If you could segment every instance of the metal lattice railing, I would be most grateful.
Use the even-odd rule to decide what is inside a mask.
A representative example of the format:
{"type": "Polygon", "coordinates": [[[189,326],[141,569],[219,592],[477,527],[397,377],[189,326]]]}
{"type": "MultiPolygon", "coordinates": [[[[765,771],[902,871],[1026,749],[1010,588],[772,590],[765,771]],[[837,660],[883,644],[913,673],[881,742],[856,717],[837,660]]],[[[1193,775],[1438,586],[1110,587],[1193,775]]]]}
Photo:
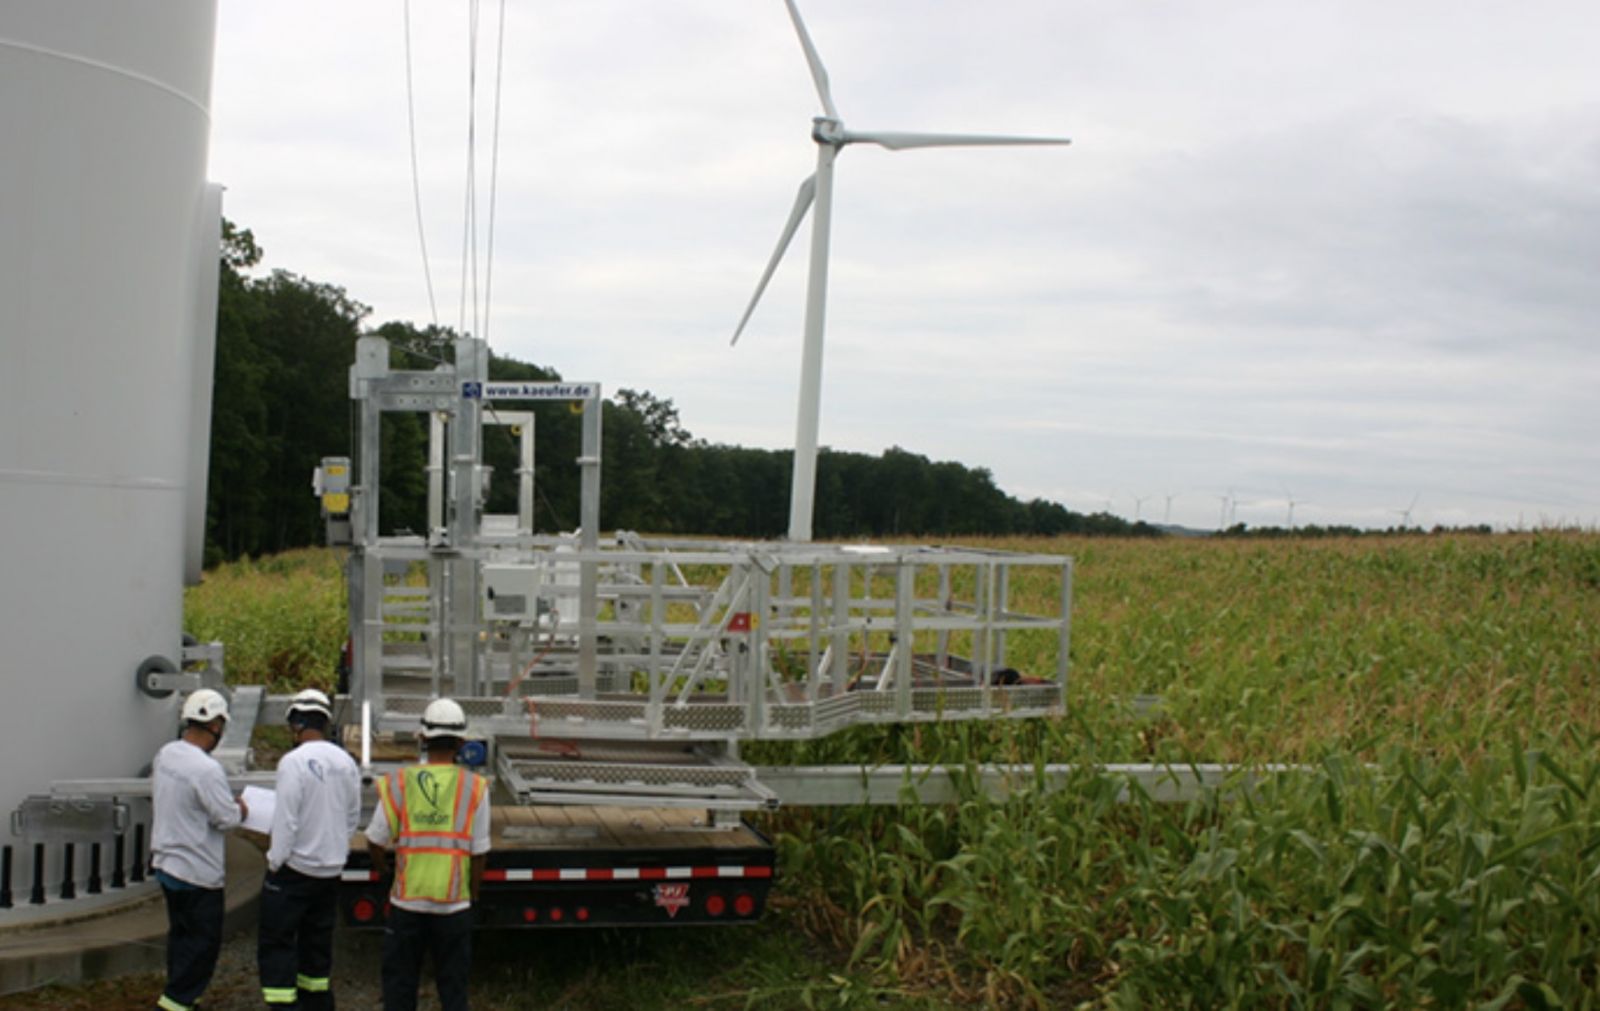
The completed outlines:
{"type": "MultiPolygon", "coordinates": [[[[438,618],[437,635],[455,647],[392,631],[407,624],[384,610],[397,601],[414,610],[417,594],[375,592],[365,625],[396,641],[368,657],[361,685],[382,729],[409,730],[429,696],[449,693],[462,700],[473,723],[496,733],[595,739],[741,740],[821,737],[857,723],[1038,717],[1064,712],[1070,642],[1072,561],[1066,557],[959,549],[645,541],[632,537],[623,548],[484,552],[486,603],[501,586],[500,607],[484,606],[470,628],[438,618]],[[598,600],[586,613],[573,598],[586,579],[598,600]]],[[[422,579],[429,553],[411,544],[366,552],[364,562],[395,578],[422,579]]]]}

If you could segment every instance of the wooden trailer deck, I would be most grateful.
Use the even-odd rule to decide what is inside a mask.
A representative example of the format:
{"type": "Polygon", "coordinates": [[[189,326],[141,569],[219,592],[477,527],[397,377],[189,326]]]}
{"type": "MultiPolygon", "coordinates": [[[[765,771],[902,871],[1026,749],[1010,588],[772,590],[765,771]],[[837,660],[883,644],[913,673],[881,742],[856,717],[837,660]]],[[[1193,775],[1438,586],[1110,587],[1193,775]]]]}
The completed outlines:
{"type": "Polygon", "coordinates": [[[565,850],[580,848],[647,850],[693,849],[735,850],[765,843],[749,825],[740,824],[731,828],[710,828],[705,812],[691,809],[577,805],[543,806],[521,806],[499,805],[491,811],[491,830],[494,849],[565,850]]]}

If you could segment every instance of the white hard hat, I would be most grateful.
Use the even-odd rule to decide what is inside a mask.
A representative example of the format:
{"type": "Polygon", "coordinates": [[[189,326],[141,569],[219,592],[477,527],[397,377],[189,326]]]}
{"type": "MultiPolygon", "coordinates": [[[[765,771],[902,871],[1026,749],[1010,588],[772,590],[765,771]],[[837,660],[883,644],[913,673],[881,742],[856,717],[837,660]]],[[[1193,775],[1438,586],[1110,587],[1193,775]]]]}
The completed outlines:
{"type": "Polygon", "coordinates": [[[226,721],[229,716],[227,699],[218,691],[211,689],[201,689],[192,693],[185,699],[182,709],[182,718],[185,722],[208,723],[219,717],[226,721]]]}
{"type": "Polygon", "coordinates": [[[465,738],[467,727],[467,719],[464,711],[458,703],[449,698],[439,698],[430,702],[423,712],[421,720],[422,728],[420,736],[424,739],[447,737],[465,738]]]}
{"type": "Polygon", "coordinates": [[[332,720],[332,708],[331,703],[327,695],[318,689],[304,689],[291,698],[287,710],[287,718],[292,721],[297,712],[306,713],[317,713],[328,719],[332,720]]]}

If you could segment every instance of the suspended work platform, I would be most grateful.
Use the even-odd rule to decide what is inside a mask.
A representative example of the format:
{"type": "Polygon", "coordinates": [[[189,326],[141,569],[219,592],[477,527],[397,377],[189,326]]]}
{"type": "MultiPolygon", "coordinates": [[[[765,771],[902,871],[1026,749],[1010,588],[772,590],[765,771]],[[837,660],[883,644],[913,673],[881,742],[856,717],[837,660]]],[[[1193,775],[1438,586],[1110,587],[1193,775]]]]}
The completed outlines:
{"type": "Polygon", "coordinates": [[[737,756],[741,741],[816,739],[863,724],[1031,718],[1065,712],[1071,620],[1072,560],[1061,556],[963,548],[645,538],[628,532],[599,536],[602,390],[593,382],[489,382],[487,350],[480,340],[454,340],[449,360],[428,371],[394,370],[387,341],[370,336],[361,340],[350,378],[359,418],[356,460],[326,459],[317,480],[332,541],[348,545],[351,640],[349,692],[372,736],[407,735],[432,697],[456,698],[492,754],[484,755],[513,795],[530,802],[700,805],[731,811],[769,804],[773,800],[737,756]],[[580,531],[567,535],[537,535],[533,522],[536,410],[555,401],[581,415],[580,531]],[[383,468],[405,465],[379,444],[386,413],[424,414],[428,420],[427,458],[413,463],[427,474],[428,512],[425,534],[391,534],[379,528],[383,468]],[[484,508],[492,470],[483,463],[483,430],[507,425],[517,445],[517,513],[491,516],[484,508]]]}

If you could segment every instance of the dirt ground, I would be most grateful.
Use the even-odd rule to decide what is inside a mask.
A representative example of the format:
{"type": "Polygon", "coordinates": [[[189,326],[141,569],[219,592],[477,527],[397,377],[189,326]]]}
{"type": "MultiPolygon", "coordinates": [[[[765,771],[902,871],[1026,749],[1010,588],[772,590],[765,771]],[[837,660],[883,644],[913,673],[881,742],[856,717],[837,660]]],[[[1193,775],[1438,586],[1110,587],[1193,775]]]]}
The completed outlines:
{"type": "MultiPolygon", "coordinates": [[[[7,1011],[142,1011],[154,1006],[165,978],[160,973],[146,973],[72,987],[49,988],[0,998],[0,1009],[7,1011]]],[[[381,934],[341,931],[336,936],[334,983],[337,1006],[349,1009],[375,1009],[381,1006],[381,934]]],[[[225,941],[217,972],[200,1005],[203,1011],[258,1011],[263,1006],[256,964],[256,930],[244,929],[225,941]]],[[[425,976],[419,1008],[423,1011],[437,1011],[439,1004],[425,976]]]]}

